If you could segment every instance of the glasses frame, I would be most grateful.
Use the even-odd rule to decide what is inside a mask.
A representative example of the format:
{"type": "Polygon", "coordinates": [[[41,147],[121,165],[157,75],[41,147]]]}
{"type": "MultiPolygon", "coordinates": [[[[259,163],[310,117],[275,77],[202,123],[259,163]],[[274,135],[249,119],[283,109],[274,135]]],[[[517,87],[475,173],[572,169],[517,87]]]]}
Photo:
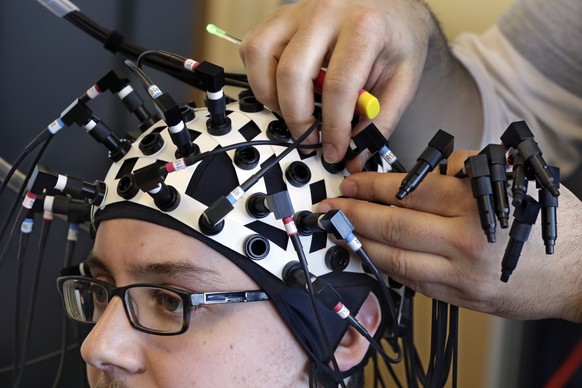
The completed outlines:
{"type": "Polygon", "coordinates": [[[63,276],[57,278],[57,287],[61,295],[65,312],[69,318],[78,322],[89,324],[94,324],[98,321],[92,322],[83,320],[79,320],[71,316],[68,311],[64,290],[64,284],[68,281],[81,281],[93,283],[103,287],[107,292],[108,299],[106,309],[113,297],[118,296],[121,300],[128,320],[133,328],[139,331],[150,334],[164,336],[171,336],[181,334],[188,330],[190,321],[190,314],[193,307],[204,305],[209,305],[233,303],[241,303],[270,300],[267,294],[262,290],[219,292],[191,293],[170,287],[156,284],[144,283],[138,283],[117,287],[111,284],[91,277],[83,276],[63,276]],[[175,332],[167,332],[154,330],[140,325],[135,318],[133,319],[126,301],[126,292],[133,288],[147,288],[153,288],[172,292],[180,296],[183,304],[183,313],[182,326],[180,330],[175,332]]]}

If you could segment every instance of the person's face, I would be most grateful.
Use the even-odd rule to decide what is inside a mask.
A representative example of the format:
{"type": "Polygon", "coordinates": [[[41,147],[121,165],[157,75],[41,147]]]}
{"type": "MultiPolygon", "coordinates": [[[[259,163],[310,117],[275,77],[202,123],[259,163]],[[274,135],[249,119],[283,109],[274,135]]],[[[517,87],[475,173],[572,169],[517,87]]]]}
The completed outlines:
{"type": "MultiPolygon", "coordinates": [[[[189,331],[175,336],[160,336],[144,333],[132,328],[127,318],[120,297],[114,297],[82,345],[81,353],[88,366],[88,379],[92,387],[116,386],[149,387],[206,387],[253,386],[278,387],[307,385],[307,357],[270,301],[204,306],[191,312],[189,331]]],[[[102,222],[98,230],[91,260],[98,265],[92,267],[93,277],[120,286],[135,283],[153,283],[181,289],[191,293],[206,292],[259,290],[258,285],[229,260],[195,239],[169,229],[141,221],[121,219],[102,222]]]]}

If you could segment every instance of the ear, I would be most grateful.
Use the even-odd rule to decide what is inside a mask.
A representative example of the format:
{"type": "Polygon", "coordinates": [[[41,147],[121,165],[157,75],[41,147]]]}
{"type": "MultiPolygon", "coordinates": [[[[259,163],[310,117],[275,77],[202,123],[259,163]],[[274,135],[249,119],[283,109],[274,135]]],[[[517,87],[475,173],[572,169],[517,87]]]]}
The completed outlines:
{"type": "MultiPolygon", "coordinates": [[[[369,345],[368,340],[358,333],[356,329],[350,326],[341,341],[335,352],[335,356],[338,366],[341,371],[346,371],[353,367],[362,361],[367,352],[369,345]]],[[[370,293],[364,302],[355,318],[359,321],[362,326],[373,336],[376,332],[381,322],[381,310],[379,302],[374,294],[370,293]]]]}

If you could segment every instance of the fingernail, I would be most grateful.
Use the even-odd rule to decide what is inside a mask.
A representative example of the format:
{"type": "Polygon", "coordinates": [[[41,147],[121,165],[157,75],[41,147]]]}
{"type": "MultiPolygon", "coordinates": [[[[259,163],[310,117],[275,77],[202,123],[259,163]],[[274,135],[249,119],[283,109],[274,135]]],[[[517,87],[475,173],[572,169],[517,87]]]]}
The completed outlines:
{"type": "Polygon", "coordinates": [[[340,184],[340,190],[342,194],[346,196],[351,197],[355,196],[357,193],[357,188],[356,184],[352,181],[348,179],[344,179],[340,184]]]}
{"type": "Polygon", "coordinates": [[[321,202],[316,206],[316,210],[317,212],[321,212],[323,213],[328,211],[332,209],[330,205],[325,202],[321,202]]]}
{"type": "Polygon", "coordinates": [[[334,147],[330,144],[323,144],[322,148],[323,150],[323,154],[324,160],[328,163],[337,163],[338,161],[338,155],[334,147]]]}

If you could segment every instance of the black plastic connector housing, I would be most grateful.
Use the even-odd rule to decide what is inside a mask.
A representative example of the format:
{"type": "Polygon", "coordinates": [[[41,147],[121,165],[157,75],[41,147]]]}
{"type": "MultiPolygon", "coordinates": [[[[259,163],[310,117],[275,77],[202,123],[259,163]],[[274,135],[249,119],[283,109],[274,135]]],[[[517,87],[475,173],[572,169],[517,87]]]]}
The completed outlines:
{"type": "Polygon", "coordinates": [[[336,209],[326,212],[319,220],[319,224],[326,232],[331,233],[338,239],[344,240],[351,236],[354,229],[355,229],[343,211],[336,209]]]}
{"type": "MultiPolygon", "coordinates": [[[[553,254],[556,240],[558,235],[557,230],[557,217],[558,197],[554,197],[547,189],[536,182],[538,190],[538,200],[541,206],[541,223],[542,237],[544,242],[546,254],[553,254]]],[[[553,166],[549,166],[550,170],[555,179],[555,181],[559,183],[560,175],[560,168],[553,166]]]]}
{"type": "Polygon", "coordinates": [[[500,223],[501,228],[506,229],[509,225],[509,219],[510,211],[507,187],[507,164],[504,146],[497,144],[489,144],[479,153],[486,156],[489,166],[490,176],[493,193],[493,201],[495,209],[495,213],[500,223]]]}
{"type": "Polygon", "coordinates": [[[202,86],[206,91],[214,93],[220,91],[224,87],[225,83],[225,79],[224,68],[209,62],[203,60],[194,70],[194,74],[200,82],[202,86]]]}
{"type": "Polygon", "coordinates": [[[53,197],[52,206],[49,210],[56,214],[66,215],[69,222],[78,223],[89,222],[91,214],[91,206],[87,201],[76,199],[66,196],[58,195],[53,197]]]}
{"type": "Polygon", "coordinates": [[[500,280],[506,283],[516,267],[523,247],[529,236],[532,226],[535,222],[538,216],[541,206],[535,199],[527,195],[518,207],[515,208],[514,215],[514,219],[509,233],[510,239],[507,245],[502,262],[502,272],[500,280]]]}
{"type": "Polygon", "coordinates": [[[224,196],[219,198],[204,211],[202,215],[204,219],[206,225],[215,226],[220,223],[227,214],[234,209],[233,204],[224,196]]]}
{"type": "Polygon", "coordinates": [[[324,232],[324,230],[320,227],[319,222],[320,217],[322,217],[325,213],[314,213],[310,211],[304,210],[294,214],[293,219],[296,226],[299,234],[303,236],[309,236],[317,232],[324,232]]]}
{"type": "Polygon", "coordinates": [[[506,148],[512,148],[517,149],[524,159],[533,170],[536,178],[542,186],[548,189],[553,196],[559,196],[559,191],[554,178],[549,170],[549,166],[542,157],[542,153],[538,145],[534,140],[534,136],[530,129],[524,121],[512,122],[502,135],[501,140],[506,148]]]}
{"type": "Polygon", "coordinates": [[[430,141],[428,145],[418,158],[416,163],[403,180],[396,196],[397,199],[401,200],[407,195],[416,189],[420,183],[426,176],[430,172],[444,159],[447,159],[453,151],[454,145],[454,137],[440,128],[430,141]]]}
{"type": "Polygon", "coordinates": [[[59,175],[51,171],[45,167],[41,165],[37,165],[34,169],[29,180],[28,185],[28,191],[36,195],[41,195],[45,189],[50,189],[54,188],[57,183],[59,175]]]}
{"type": "Polygon", "coordinates": [[[84,181],[78,178],[72,177],[67,175],[67,178],[65,186],[62,191],[63,193],[71,195],[73,198],[82,199],[86,199],[88,203],[95,206],[99,206],[105,198],[107,187],[104,181],[96,180],[92,183],[84,181]]]}
{"type": "Polygon", "coordinates": [[[490,176],[489,164],[486,154],[479,154],[467,158],[464,163],[466,173],[471,182],[473,196],[476,200],[478,208],[481,226],[487,237],[488,242],[493,243],[496,241],[495,235],[496,229],[496,220],[493,205],[493,191],[490,176]]]}
{"type": "Polygon", "coordinates": [[[173,98],[167,93],[163,93],[158,97],[153,100],[156,109],[164,121],[169,127],[173,127],[179,124],[182,120],[182,115],[179,107],[173,98]]]}
{"type": "Polygon", "coordinates": [[[361,152],[366,149],[373,153],[378,152],[381,148],[387,144],[387,140],[380,131],[374,123],[371,123],[367,126],[357,134],[352,137],[353,143],[357,148],[350,150],[356,154],[362,153],[361,152]]]}
{"type": "Polygon", "coordinates": [[[145,166],[134,171],[133,175],[135,183],[142,191],[147,192],[155,189],[159,184],[164,182],[167,172],[165,169],[161,169],[156,163],[152,163],[152,164],[145,166]]]}
{"type": "Polygon", "coordinates": [[[84,126],[89,134],[98,142],[104,145],[109,151],[109,155],[110,159],[116,162],[120,160],[128,153],[132,146],[129,141],[119,139],[109,128],[105,123],[93,115],[88,123],[84,126]]]}
{"type": "Polygon", "coordinates": [[[512,172],[512,182],[511,186],[512,194],[512,202],[513,206],[519,206],[526,196],[528,189],[528,184],[530,177],[531,173],[529,168],[526,164],[521,154],[517,150],[513,150],[513,152],[510,152],[513,167],[512,172]]]}
{"type": "Polygon", "coordinates": [[[73,103],[68,106],[61,114],[60,119],[68,126],[72,126],[70,125],[76,124],[80,126],[84,126],[91,118],[93,114],[91,109],[85,104],[77,99],[73,103]]]}

